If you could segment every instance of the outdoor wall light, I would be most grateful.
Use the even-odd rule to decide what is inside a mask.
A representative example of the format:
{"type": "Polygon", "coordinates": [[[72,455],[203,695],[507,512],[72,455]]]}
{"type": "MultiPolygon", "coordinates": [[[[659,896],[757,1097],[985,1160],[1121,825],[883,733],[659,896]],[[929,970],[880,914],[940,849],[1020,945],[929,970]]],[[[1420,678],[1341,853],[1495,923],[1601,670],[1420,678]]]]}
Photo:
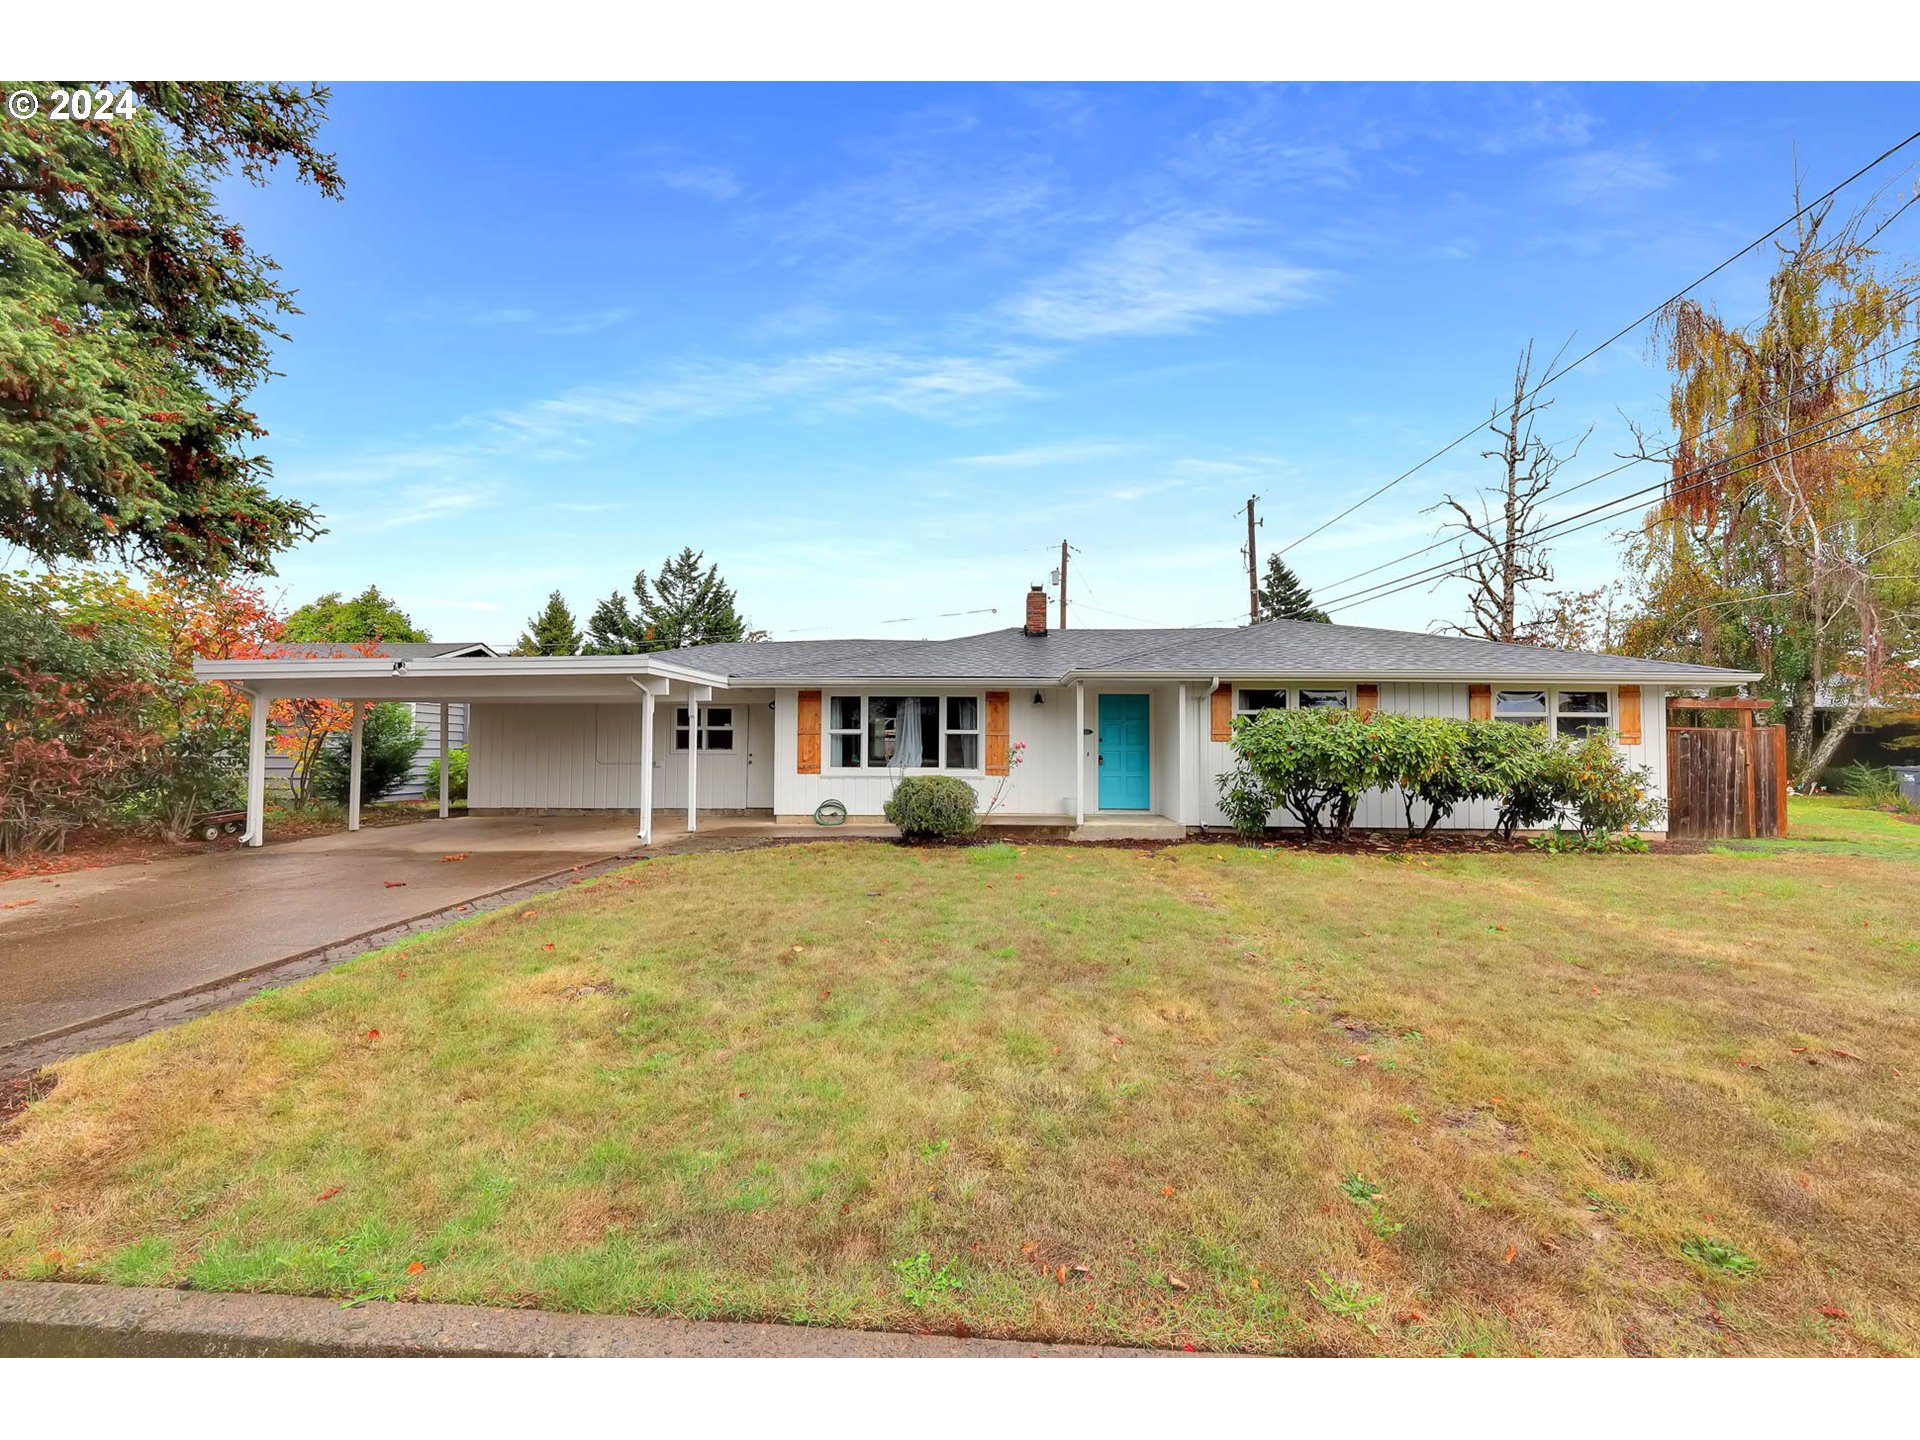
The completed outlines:
{"type": "Polygon", "coordinates": [[[1043,705],[1044,701],[1043,695],[1040,691],[1036,690],[1033,695],[1032,704],[1038,706],[1043,705]]]}

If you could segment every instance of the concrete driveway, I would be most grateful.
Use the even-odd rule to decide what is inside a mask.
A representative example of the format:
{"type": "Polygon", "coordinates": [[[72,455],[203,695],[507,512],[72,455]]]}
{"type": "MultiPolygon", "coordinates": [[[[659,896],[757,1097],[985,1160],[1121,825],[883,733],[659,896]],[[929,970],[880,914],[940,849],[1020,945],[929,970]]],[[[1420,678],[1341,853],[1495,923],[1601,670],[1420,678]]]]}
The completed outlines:
{"type": "Polygon", "coordinates": [[[384,827],[244,850],[223,845],[200,855],[0,883],[0,1048],[356,937],[581,865],[625,854],[637,847],[632,816],[468,817],[384,827]],[[442,856],[465,852],[465,860],[443,861],[442,856]]]}

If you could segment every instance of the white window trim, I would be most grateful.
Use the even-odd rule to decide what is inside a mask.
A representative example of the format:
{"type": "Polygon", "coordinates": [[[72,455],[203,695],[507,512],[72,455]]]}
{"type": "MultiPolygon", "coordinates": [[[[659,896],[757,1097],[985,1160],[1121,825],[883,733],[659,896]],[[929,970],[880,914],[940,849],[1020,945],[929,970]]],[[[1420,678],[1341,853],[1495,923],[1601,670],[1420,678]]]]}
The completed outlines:
{"type": "Polygon", "coordinates": [[[823,694],[823,738],[822,774],[842,777],[865,776],[946,774],[979,778],[985,774],[986,701],[984,692],[903,689],[876,691],[830,691],[823,694]],[[977,764],[971,767],[872,765],[865,764],[869,734],[869,703],[870,699],[934,698],[937,702],[938,733],[935,754],[945,761],[947,734],[976,735],[977,764]],[[971,698],[975,701],[978,729],[948,731],[947,701],[956,698],[971,698]],[[862,762],[858,767],[834,764],[837,737],[851,733],[858,737],[862,762]],[[834,700],[859,699],[859,725],[856,730],[832,726],[834,700]]]}
{"type": "Polygon", "coordinates": [[[1616,688],[1609,686],[1572,686],[1564,689],[1556,688],[1550,692],[1549,700],[1554,736],[1565,733],[1571,738],[1579,738],[1570,731],[1562,732],[1562,721],[1584,726],[1598,721],[1603,731],[1615,737],[1617,743],[1617,724],[1618,702],[1616,688]],[[1561,710],[1561,695],[1569,693],[1597,693],[1605,697],[1608,706],[1603,714],[1563,714],[1561,710]]]}
{"type": "MultiPolygon", "coordinates": [[[[705,738],[715,732],[738,735],[735,717],[740,707],[734,701],[715,705],[704,704],[700,707],[699,726],[701,739],[700,750],[702,754],[728,755],[738,752],[738,744],[727,750],[712,750],[705,738]],[[717,726],[709,721],[715,708],[730,711],[727,724],[717,726]]],[[[682,740],[681,733],[686,727],[681,722],[681,714],[689,707],[677,705],[673,712],[670,739],[670,753],[684,754],[689,747],[682,740]]]]}
{"type": "Polygon", "coordinates": [[[1280,692],[1286,696],[1286,709],[1292,711],[1303,710],[1302,695],[1309,691],[1337,691],[1346,696],[1343,707],[1311,707],[1316,708],[1355,708],[1356,682],[1317,682],[1301,685],[1268,684],[1234,685],[1234,714],[1249,716],[1260,714],[1260,710],[1249,708],[1243,703],[1242,696],[1248,691],[1259,690],[1280,692]]]}

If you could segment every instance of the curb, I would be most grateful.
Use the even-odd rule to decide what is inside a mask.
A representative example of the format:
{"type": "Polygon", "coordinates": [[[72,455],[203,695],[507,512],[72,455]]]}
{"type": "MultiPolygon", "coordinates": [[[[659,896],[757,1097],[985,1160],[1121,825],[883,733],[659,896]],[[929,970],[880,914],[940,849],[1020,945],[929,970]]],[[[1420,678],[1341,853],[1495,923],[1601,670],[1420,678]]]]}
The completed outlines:
{"type": "Polygon", "coordinates": [[[317,1298],[133,1288],[77,1283],[0,1281],[0,1357],[292,1357],[931,1358],[1173,1358],[1171,1352],[759,1323],[686,1321],[632,1316],[600,1316],[434,1303],[375,1302],[347,1311],[334,1301],[317,1298]]]}

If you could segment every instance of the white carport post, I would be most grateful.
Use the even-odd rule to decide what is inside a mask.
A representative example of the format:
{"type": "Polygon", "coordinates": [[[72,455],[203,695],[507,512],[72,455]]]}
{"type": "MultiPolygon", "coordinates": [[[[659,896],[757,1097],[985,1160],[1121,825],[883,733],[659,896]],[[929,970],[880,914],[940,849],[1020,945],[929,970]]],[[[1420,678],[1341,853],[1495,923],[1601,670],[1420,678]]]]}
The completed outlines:
{"type": "Polygon", "coordinates": [[[438,817],[443,820],[449,818],[450,774],[449,741],[450,717],[450,703],[444,700],[439,703],[439,738],[438,742],[439,760],[438,817]]]}
{"type": "Polygon", "coordinates": [[[1085,763],[1086,755],[1085,696],[1084,681],[1075,681],[1075,742],[1076,758],[1075,781],[1075,823],[1077,827],[1085,825],[1085,763]]]}
{"type": "Polygon", "coordinates": [[[247,795],[247,825],[240,843],[255,848],[263,844],[267,725],[270,701],[256,691],[249,691],[250,706],[249,723],[247,795]]]}
{"type": "Polygon", "coordinates": [[[643,693],[640,720],[640,762],[639,811],[637,836],[643,847],[651,845],[653,838],[654,768],[656,699],[667,692],[668,681],[657,677],[630,677],[633,684],[643,693]]]}
{"type": "Polygon", "coordinates": [[[355,833],[361,826],[364,702],[357,699],[351,702],[350,765],[347,830],[355,833]]]}

